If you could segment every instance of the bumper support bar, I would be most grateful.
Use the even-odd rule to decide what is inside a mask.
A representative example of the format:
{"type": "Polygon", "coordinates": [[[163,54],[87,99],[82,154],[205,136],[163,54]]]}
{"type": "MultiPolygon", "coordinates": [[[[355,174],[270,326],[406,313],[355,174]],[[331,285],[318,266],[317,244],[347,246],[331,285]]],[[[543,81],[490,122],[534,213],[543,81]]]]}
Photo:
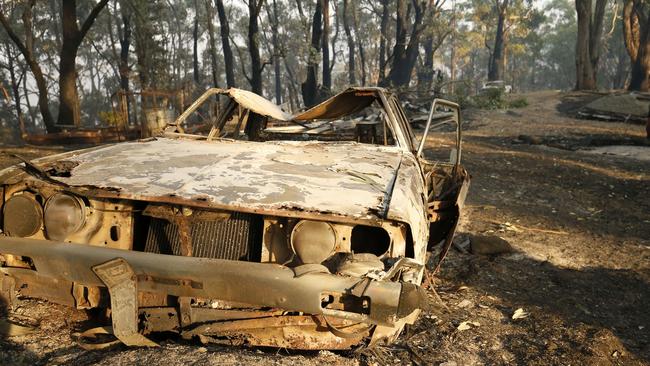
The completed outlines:
{"type": "MultiPolygon", "coordinates": [[[[70,281],[86,286],[112,287],[104,275],[92,269],[121,257],[129,265],[135,278],[128,281],[137,285],[137,290],[132,287],[129,291],[140,291],[162,293],[174,296],[216,299],[247,304],[260,307],[270,307],[316,315],[326,315],[347,318],[363,319],[364,323],[392,326],[401,318],[422,306],[420,299],[408,295],[419,287],[412,284],[387,281],[371,280],[363,291],[363,297],[369,299],[370,308],[360,313],[322,308],[323,294],[338,294],[354,296],[351,292],[360,279],[324,273],[309,273],[297,277],[292,269],[282,265],[156,254],[86,245],[0,236],[0,253],[29,257],[38,275],[60,280],[70,281]]],[[[11,275],[11,268],[0,268],[0,272],[11,275]]]]}
{"type": "Polygon", "coordinates": [[[124,259],[117,258],[108,262],[92,267],[93,271],[104,283],[108,289],[110,295],[111,307],[111,314],[113,329],[113,334],[121,341],[128,346],[136,346],[157,347],[158,345],[139,333],[138,332],[138,293],[136,277],[134,271],[124,259]]]}

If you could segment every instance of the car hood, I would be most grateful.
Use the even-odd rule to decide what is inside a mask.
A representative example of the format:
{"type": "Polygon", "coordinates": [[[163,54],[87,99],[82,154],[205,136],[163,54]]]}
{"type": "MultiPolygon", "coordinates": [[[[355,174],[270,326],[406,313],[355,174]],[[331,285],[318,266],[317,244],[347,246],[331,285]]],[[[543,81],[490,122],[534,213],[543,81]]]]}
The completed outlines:
{"type": "Polygon", "coordinates": [[[398,188],[399,202],[390,202],[396,183],[405,184],[414,173],[412,163],[402,164],[404,154],[399,148],[353,143],[293,142],[255,142],[224,140],[210,141],[158,138],[153,140],[121,143],[65,157],[66,165],[72,167],[68,175],[53,178],[71,187],[91,187],[109,190],[124,198],[152,201],[182,202],[187,200],[213,207],[273,214],[282,211],[296,211],[352,217],[360,219],[382,219],[391,218],[401,220],[417,198],[413,196],[417,190],[398,188]],[[398,175],[401,165],[410,166],[410,170],[398,175]]]}

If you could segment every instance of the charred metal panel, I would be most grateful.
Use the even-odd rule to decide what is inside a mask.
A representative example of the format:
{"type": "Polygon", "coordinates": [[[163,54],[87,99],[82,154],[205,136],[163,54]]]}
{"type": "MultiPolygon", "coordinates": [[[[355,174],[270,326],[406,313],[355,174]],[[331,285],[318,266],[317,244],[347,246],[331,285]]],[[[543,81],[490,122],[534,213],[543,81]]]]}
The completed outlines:
{"type": "Polygon", "coordinates": [[[121,198],[152,200],[168,197],[206,203],[211,207],[226,208],[231,211],[242,209],[266,212],[275,210],[313,212],[370,220],[383,219],[387,200],[402,154],[400,148],[354,143],[276,142],[263,143],[225,140],[209,142],[160,138],[154,141],[124,143],[89,152],[69,159],[79,163],[71,172],[70,177],[57,177],[56,179],[70,186],[86,187],[90,186],[118,191],[121,198]]]}
{"type": "Polygon", "coordinates": [[[418,164],[412,154],[405,154],[398,172],[391,198],[387,216],[389,218],[402,221],[409,224],[415,246],[414,248],[415,258],[424,258],[426,251],[426,244],[428,240],[429,228],[427,219],[425,189],[424,180],[418,164]]]}
{"type": "MultiPolygon", "coordinates": [[[[241,213],[232,213],[229,219],[217,221],[192,221],[190,235],[192,246],[192,256],[196,257],[220,259],[254,261],[260,261],[263,223],[261,216],[241,213]]],[[[149,225],[146,243],[144,248],[145,252],[176,255],[181,255],[181,241],[179,233],[179,226],[164,219],[152,218],[149,225]]]]}

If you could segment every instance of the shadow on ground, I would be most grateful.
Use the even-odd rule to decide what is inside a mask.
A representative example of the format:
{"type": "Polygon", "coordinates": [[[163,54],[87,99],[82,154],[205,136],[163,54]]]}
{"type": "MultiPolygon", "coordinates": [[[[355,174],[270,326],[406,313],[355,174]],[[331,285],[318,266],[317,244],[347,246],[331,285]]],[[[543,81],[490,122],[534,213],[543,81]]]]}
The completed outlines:
{"type": "Polygon", "coordinates": [[[556,109],[557,111],[570,117],[575,117],[580,109],[586,105],[600,98],[604,95],[599,93],[581,92],[577,92],[575,93],[566,93],[562,95],[560,99],[560,103],[557,104],[556,109]]]}
{"type": "MultiPolygon", "coordinates": [[[[36,355],[25,349],[25,347],[12,341],[11,335],[13,322],[9,320],[9,311],[7,302],[0,293],[0,365],[31,365],[38,359],[36,355]]],[[[0,278],[0,285],[2,282],[2,278],[0,278]]]]}
{"type": "Polygon", "coordinates": [[[531,225],[541,223],[551,228],[564,229],[576,229],[599,235],[614,235],[620,238],[643,241],[650,238],[650,226],[643,219],[650,210],[650,175],[650,163],[624,158],[605,158],[577,152],[557,151],[529,145],[514,145],[508,139],[472,136],[465,145],[466,155],[473,154],[472,158],[464,161],[473,176],[473,188],[481,187],[482,192],[473,191],[471,196],[472,204],[493,205],[506,212],[513,218],[527,220],[531,225]]]}
{"type": "Polygon", "coordinates": [[[457,364],[578,365],[644,365],[650,362],[650,315],[646,309],[650,299],[649,284],[634,273],[626,270],[611,270],[597,267],[575,270],[557,267],[548,262],[534,260],[519,253],[501,257],[476,256],[454,252],[443,270],[437,286],[442,301],[448,308],[439,308],[424,314],[415,325],[409,327],[396,344],[366,353],[362,360],[364,364],[388,363],[396,359],[419,365],[439,364],[452,361],[457,364]],[[512,316],[519,307],[529,314],[526,318],[513,320],[512,316]],[[467,321],[474,323],[468,329],[459,331],[458,326],[467,321]]]}
{"type": "Polygon", "coordinates": [[[481,292],[501,299],[504,303],[500,310],[508,322],[516,307],[530,309],[531,317],[522,320],[519,325],[525,329],[528,336],[507,333],[502,338],[503,344],[515,357],[518,364],[525,364],[547,358],[561,360],[569,353],[588,355],[595,359],[611,357],[617,350],[620,355],[626,351],[616,343],[621,342],[627,350],[640,359],[650,363],[649,335],[650,315],[646,308],[650,301],[650,284],[639,277],[636,273],[626,270],[616,270],[593,267],[577,270],[556,267],[548,262],[543,262],[527,259],[498,258],[492,261],[481,258],[470,259],[469,267],[464,282],[481,292]],[[605,337],[601,330],[609,331],[616,337],[605,337]],[[554,325],[553,316],[561,318],[560,324],[554,325]]]}

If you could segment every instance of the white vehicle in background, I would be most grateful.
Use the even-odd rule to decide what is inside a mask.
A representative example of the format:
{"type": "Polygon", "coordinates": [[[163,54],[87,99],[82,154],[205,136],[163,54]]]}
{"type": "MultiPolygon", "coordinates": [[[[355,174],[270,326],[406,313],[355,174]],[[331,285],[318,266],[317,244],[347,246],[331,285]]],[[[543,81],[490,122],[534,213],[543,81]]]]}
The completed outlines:
{"type": "Polygon", "coordinates": [[[511,93],[512,91],[512,86],[505,83],[505,81],[501,80],[497,80],[495,81],[488,81],[484,83],[479,93],[483,93],[488,90],[491,89],[501,89],[506,93],[511,93]]]}

